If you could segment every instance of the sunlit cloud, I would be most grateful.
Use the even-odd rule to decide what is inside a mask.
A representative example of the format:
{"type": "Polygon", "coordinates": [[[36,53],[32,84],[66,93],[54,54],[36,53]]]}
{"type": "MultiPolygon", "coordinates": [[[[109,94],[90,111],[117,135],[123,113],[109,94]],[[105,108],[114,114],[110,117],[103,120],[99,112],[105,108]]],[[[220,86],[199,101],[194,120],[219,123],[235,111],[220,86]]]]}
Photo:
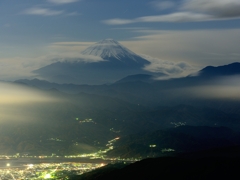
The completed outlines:
{"type": "MultiPolygon", "coordinates": [[[[132,19],[126,19],[116,18],[105,20],[102,22],[109,25],[119,25],[135,23],[146,22],[188,22],[211,21],[217,20],[240,19],[240,0],[183,0],[180,4],[177,11],[169,14],[165,14],[150,16],[145,16],[132,19]]],[[[159,6],[160,9],[169,8],[175,5],[169,1],[157,2],[159,1],[154,1],[155,7],[159,6]]]]}
{"type": "Polygon", "coordinates": [[[24,11],[23,13],[25,14],[34,15],[49,16],[54,16],[59,15],[64,13],[64,11],[53,10],[45,8],[44,8],[34,7],[36,8],[31,8],[24,11]]]}
{"type": "Polygon", "coordinates": [[[78,1],[80,0],[47,0],[48,2],[56,4],[64,4],[73,3],[78,1]]]}

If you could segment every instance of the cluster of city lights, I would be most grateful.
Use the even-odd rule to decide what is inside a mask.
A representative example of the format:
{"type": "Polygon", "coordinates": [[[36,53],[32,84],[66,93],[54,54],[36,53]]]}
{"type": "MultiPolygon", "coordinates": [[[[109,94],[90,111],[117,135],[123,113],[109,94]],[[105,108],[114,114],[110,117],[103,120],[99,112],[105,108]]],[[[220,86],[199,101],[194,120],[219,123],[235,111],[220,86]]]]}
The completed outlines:
{"type": "Polygon", "coordinates": [[[33,180],[56,179],[68,180],[71,176],[80,175],[84,173],[95,169],[106,165],[102,163],[72,163],[74,162],[69,163],[63,162],[65,163],[49,163],[33,164],[29,164],[19,167],[11,167],[11,163],[7,163],[5,168],[0,169],[0,179],[17,180],[28,180],[26,179],[33,180]]]}

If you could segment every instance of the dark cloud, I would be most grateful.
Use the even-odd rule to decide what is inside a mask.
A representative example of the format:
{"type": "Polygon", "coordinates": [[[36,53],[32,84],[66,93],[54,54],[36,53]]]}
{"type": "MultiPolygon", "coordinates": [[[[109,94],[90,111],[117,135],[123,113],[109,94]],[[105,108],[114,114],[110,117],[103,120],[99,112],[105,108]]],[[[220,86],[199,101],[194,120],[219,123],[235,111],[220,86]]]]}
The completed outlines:
{"type": "Polygon", "coordinates": [[[186,0],[181,8],[182,10],[186,10],[191,11],[205,13],[211,15],[212,15],[216,18],[235,18],[240,17],[240,1],[238,0],[186,0]]]}
{"type": "MultiPolygon", "coordinates": [[[[143,22],[194,22],[203,21],[224,20],[229,19],[240,18],[240,0],[184,0],[179,6],[177,11],[169,14],[165,14],[150,16],[144,16],[133,19],[124,19],[116,18],[103,21],[105,23],[111,25],[116,25],[136,23],[143,22]]],[[[163,8],[164,9],[172,7],[175,5],[169,1],[165,1],[161,2],[157,1],[154,1],[155,7],[163,8]]]]}

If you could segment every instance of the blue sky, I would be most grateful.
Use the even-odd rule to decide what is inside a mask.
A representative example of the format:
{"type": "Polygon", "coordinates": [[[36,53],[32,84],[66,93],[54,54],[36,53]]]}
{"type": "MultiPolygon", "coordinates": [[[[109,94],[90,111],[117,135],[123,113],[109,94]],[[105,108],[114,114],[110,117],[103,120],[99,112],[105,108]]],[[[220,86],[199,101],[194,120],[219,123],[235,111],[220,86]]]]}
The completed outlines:
{"type": "Polygon", "coordinates": [[[240,42],[240,0],[174,0],[170,1],[154,0],[33,0],[0,0],[0,75],[2,80],[13,80],[25,77],[32,77],[31,71],[38,68],[51,63],[53,59],[60,59],[78,57],[81,51],[93,43],[106,38],[112,38],[118,41],[136,53],[148,55],[153,64],[149,69],[155,71],[164,67],[173,66],[178,63],[186,63],[193,67],[194,70],[208,65],[220,65],[238,61],[240,60],[240,54],[239,50],[240,42]]]}

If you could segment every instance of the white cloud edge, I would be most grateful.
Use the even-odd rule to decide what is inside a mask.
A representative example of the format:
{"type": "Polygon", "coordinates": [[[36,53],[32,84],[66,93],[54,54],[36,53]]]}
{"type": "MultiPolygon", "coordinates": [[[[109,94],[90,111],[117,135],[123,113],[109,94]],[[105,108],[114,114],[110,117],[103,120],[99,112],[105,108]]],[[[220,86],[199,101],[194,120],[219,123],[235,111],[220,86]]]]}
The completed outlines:
{"type": "Polygon", "coordinates": [[[56,10],[48,8],[37,7],[34,7],[27,9],[20,14],[30,15],[45,16],[56,16],[60,15],[69,16],[74,16],[81,15],[81,14],[75,11],[76,12],[67,12],[63,10],[56,10]]]}
{"type": "Polygon", "coordinates": [[[185,76],[190,74],[193,72],[197,71],[197,69],[185,62],[174,62],[157,58],[152,57],[148,55],[142,54],[139,55],[152,63],[144,67],[144,70],[155,73],[163,73],[169,76],[167,77],[160,77],[160,79],[165,78],[169,78],[185,76]]]}
{"type": "Polygon", "coordinates": [[[23,14],[31,15],[35,15],[48,16],[53,16],[60,15],[64,13],[64,11],[54,10],[46,8],[34,7],[29,9],[28,9],[23,12],[23,14]]]}

